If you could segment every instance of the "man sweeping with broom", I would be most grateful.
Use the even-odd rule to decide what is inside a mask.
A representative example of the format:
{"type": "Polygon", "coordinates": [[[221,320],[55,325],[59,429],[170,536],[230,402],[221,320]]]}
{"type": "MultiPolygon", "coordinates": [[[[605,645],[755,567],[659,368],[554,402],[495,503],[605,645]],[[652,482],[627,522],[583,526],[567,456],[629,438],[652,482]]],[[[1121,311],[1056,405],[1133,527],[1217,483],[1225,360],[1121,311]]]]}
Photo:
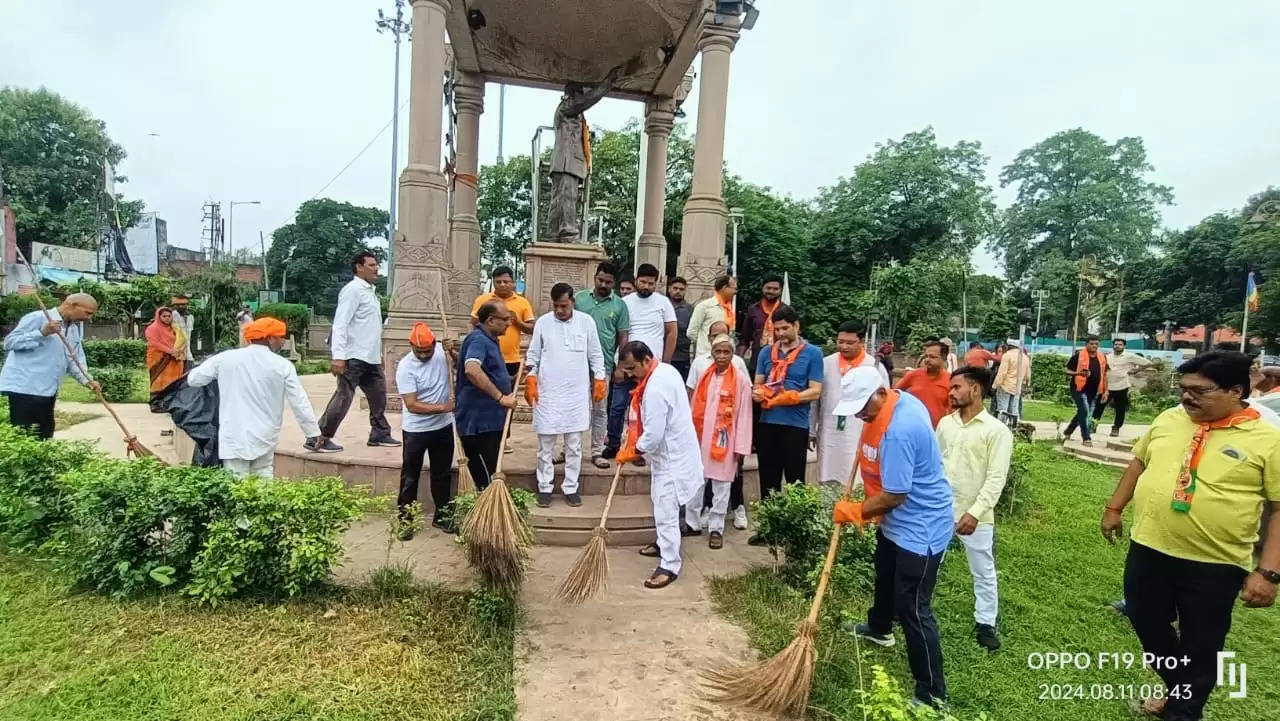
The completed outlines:
{"type": "Polygon", "coordinates": [[[80,383],[97,391],[101,387],[81,370],[86,367],[83,348],[83,323],[97,311],[98,303],[90,294],[74,293],[67,296],[58,307],[47,311],[38,310],[25,314],[3,341],[6,358],[0,373],[0,393],[9,399],[10,422],[14,427],[28,428],[40,439],[51,439],[55,430],[54,408],[59,385],[63,374],[70,374],[80,383]],[[55,336],[64,334],[65,343],[55,336]],[[72,347],[75,353],[75,360],[69,354],[72,347]]]}
{"type": "Polygon", "coordinates": [[[903,627],[910,669],[915,680],[914,704],[934,706],[947,699],[939,632],[931,605],[940,562],[954,531],[952,491],[944,473],[941,455],[928,409],[911,394],[884,388],[881,374],[875,367],[856,367],[842,375],[842,398],[832,415],[856,417],[865,423],[858,450],[858,461],[866,492],[865,502],[839,501],[833,514],[836,524],[857,523],[880,517],[875,558],[875,591],[867,622],[849,628],[860,638],[884,647],[894,646],[892,628],[895,618],[903,627]]]}
{"type": "MultiPolygon", "coordinates": [[[[647,457],[651,465],[651,497],[658,542],[641,548],[641,555],[659,558],[659,565],[643,585],[651,589],[664,588],[677,579],[681,569],[680,506],[688,504],[702,491],[704,477],[699,444],[683,379],[673,366],[659,362],[645,343],[632,340],[620,350],[618,364],[623,374],[637,383],[629,405],[627,441],[617,455],[618,464],[630,462],[640,455],[647,457]]],[[[691,513],[696,520],[695,508],[691,513]]]]}

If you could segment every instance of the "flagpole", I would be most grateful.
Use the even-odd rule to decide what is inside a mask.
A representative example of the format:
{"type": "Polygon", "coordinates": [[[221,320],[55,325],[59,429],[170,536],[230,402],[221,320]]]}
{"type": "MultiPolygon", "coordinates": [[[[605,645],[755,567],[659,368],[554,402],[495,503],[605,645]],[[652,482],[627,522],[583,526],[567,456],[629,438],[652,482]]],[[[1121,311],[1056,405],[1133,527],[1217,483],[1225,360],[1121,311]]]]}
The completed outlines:
{"type": "Polygon", "coordinates": [[[1247,290],[1247,293],[1244,306],[1244,313],[1242,325],[1241,336],[1240,352],[1246,352],[1248,326],[1250,297],[1247,290]]]}

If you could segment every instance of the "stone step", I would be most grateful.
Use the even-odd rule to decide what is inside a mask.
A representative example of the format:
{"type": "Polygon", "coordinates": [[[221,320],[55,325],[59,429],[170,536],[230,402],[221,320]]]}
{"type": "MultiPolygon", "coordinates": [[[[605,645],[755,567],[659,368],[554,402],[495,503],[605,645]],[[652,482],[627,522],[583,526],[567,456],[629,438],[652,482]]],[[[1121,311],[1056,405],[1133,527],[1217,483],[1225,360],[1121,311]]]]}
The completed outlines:
{"type": "MultiPolygon", "coordinates": [[[[614,468],[598,469],[585,458],[579,476],[579,493],[585,497],[607,495],[614,476],[614,468]]],[[[619,497],[624,496],[642,496],[647,504],[650,490],[650,473],[647,467],[637,468],[629,465],[623,472],[615,495],[619,497]]],[[[536,473],[524,472],[508,473],[508,484],[535,492],[537,485],[536,473]]],[[[559,494],[559,489],[564,476],[563,464],[556,464],[555,469],[555,486],[558,500],[563,501],[559,494]]],[[[603,509],[601,504],[597,509],[603,509]]]]}
{"type": "Polygon", "coordinates": [[[1119,468],[1126,467],[1132,457],[1132,453],[1128,451],[1117,450],[1103,446],[1087,447],[1074,442],[1066,444],[1062,447],[1063,452],[1083,460],[1119,468]]]}
{"type": "MultiPolygon", "coordinates": [[[[550,508],[531,508],[530,521],[539,544],[557,546],[581,546],[586,544],[599,521],[604,505],[604,496],[583,496],[583,506],[573,508],[564,503],[563,497],[557,493],[550,508]]],[[[655,535],[651,502],[648,496],[623,496],[615,495],[606,524],[609,534],[609,546],[635,546],[653,542],[655,535]]]]}
{"type": "Polygon", "coordinates": [[[1105,447],[1112,449],[1131,453],[1136,442],[1136,439],[1114,438],[1107,438],[1105,442],[1105,447]]]}

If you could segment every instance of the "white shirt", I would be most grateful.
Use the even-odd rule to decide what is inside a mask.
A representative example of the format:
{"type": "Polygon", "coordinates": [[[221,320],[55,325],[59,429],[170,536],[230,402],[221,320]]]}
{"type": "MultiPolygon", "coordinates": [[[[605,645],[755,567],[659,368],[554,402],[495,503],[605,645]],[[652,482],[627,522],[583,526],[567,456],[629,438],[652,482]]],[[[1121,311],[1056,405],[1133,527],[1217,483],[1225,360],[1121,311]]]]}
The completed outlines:
{"type": "MultiPolygon", "coordinates": [[[[839,418],[831,414],[842,398],[839,353],[834,353],[825,357],[823,363],[824,376],[821,396],[811,409],[810,417],[811,423],[810,436],[818,438],[819,481],[846,483],[853,466],[864,422],[852,416],[845,417],[842,429],[839,418]]],[[[875,367],[879,372],[882,387],[890,388],[889,376],[872,351],[866,351],[859,367],[875,367]]]]}
{"type": "Polygon", "coordinates": [[[677,318],[673,306],[667,297],[655,291],[647,298],[641,298],[638,292],[627,296],[622,299],[628,310],[630,321],[630,341],[641,341],[645,343],[660,362],[664,358],[666,323],[677,323],[677,318]]]}
{"type": "MultiPolygon", "coordinates": [[[[449,366],[446,352],[438,341],[432,356],[425,363],[417,359],[412,350],[398,362],[395,373],[396,386],[400,394],[413,393],[419,402],[430,404],[442,404],[448,401],[450,393],[448,378],[449,366]]],[[[418,414],[406,409],[402,410],[402,430],[406,432],[428,432],[449,426],[453,421],[453,413],[418,414]]]]}
{"type": "Polygon", "coordinates": [[[1131,387],[1131,372],[1149,366],[1151,360],[1126,351],[1119,355],[1111,354],[1107,359],[1107,384],[1108,390],[1125,390],[1131,387]]]}
{"type": "Polygon", "coordinates": [[[283,406],[286,401],[307,438],[321,435],[313,410],[292,363],[273,352],[266,345],[252,344],[248,346],[215,354],[188,374],[188,384],[196,388],[217,381],[219,397],[219,425],[218,438],[220,459],[254,460],[274,451],[278,443],[283,419],[283,406]]]}
{"type": "Polygon", "coordinates": [[[604,359],[595,322],[588,314],[575,310],[570,320],[561,322],[552,311],[536,319],[525,362],[532,368],[530,375],[536,377],[539,395],[538,402],[532,412],[533,430],[542,435],[584,432],[590,427],[592,379],[605,379],[604,359]]]}
{"type": "MultiPolygon", "coordinates": [[[[686,381],[687,388],[692,389],[696,389],[698,382],[705,371],[714,364],[714,359],[709,355],[704,356],[699,356],[693,359],[688,377],[686,381]]],[[[739,356],[735,354],[732,358],[732,363],[736,371],[740,373],[745,377],[749,379],[753,378],[753,374],[748,372],[745,361],[739,356]]]]}
{"type": "Polygon", "coordinates": [[[340,290],[332,326],[331,357],[338,360],[358,360],[375,365],[382,364],[382,346],[381,342],[382,326],[381,309],[373,285],[356,276],[340,290]]]}
{"type": "Polygon", "coordinates": [[[679,503],[686,504],[703,491],[704,479],[700,445],[692,421],[692,413],[683,380],[677,370],[669,364],[658,363],[651,373],[641,400],[640,411],[643,423],[643,433],[637,441],[637,450],[645,454],[651,466],[651,498],[658,499],[669,493],[674,493],[679,503]]]}

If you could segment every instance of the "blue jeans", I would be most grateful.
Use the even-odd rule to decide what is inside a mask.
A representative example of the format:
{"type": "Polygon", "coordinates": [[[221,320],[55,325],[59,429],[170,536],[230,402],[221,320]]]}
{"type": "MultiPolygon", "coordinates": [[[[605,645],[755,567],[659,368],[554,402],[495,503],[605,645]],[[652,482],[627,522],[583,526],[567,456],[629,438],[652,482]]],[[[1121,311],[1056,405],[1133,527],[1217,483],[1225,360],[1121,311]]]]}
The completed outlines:
{"type": "Polygon", "coordinates": [[[634,380],[628,379],[621,382],[611,381],[607,428],[607,440],[606,447],[614,449],[621,448],[622,434],[625,423],[630,394],[637,384],[634,380]]]}
{"type": "Polygon", "coordinates": [[[1083,392],[1071,390],[1070,395],[1076,409],[1076,414],[1065,430],[1065,435],[1070,436],[1075,429],[1079,426],[1083,441],[1091,441],[1090,427],[1093,395],[1083,392]]]}

